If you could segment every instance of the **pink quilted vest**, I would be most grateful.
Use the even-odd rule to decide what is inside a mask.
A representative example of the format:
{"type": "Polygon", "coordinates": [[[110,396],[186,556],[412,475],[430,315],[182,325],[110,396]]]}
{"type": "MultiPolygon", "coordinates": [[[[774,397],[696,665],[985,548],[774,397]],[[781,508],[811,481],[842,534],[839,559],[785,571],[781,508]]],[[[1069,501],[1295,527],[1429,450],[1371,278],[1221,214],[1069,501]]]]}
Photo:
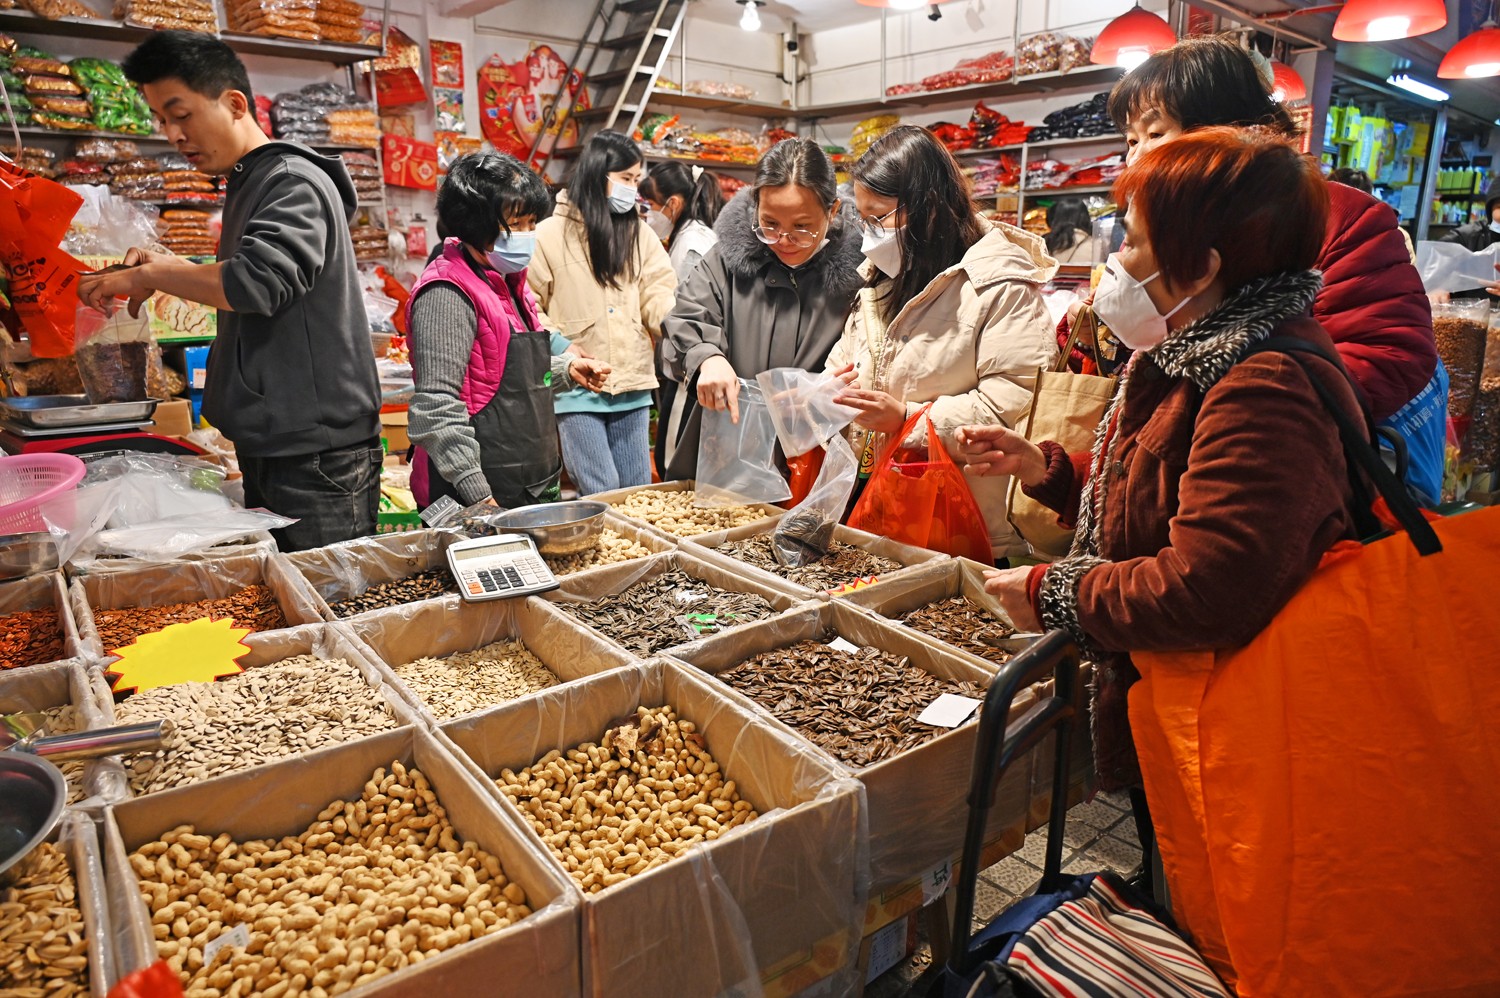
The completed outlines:
{"type": "MultiPolygon", "coordinates": [[[[458,239],[448,239],[441,255],[427,267],[413,286],[407,305],[407,323],[411,329],[411,310],[421,289],[434,282],[447,282],[461,291],[475,309],[477,320],[476,336],[460,394],[471,417],[485,408],[495,396],[503,376],[511,333],[514,328],[533,330],[541,328],[537,303],[526,282],[525,272],[504,276],[489,270],[482,278],[467,261],[467,251],[458,239]],[[508,284],[512,294],[507,294],[499,284],[502,280],[508,284]],[[525,314],[518,314],[513,301],[519,301],[525,314]]],[[[427,462],[420,448],[416,448],[412,460],[412,487],[419,505],[426,506],[428,493],[427,462]]]]}

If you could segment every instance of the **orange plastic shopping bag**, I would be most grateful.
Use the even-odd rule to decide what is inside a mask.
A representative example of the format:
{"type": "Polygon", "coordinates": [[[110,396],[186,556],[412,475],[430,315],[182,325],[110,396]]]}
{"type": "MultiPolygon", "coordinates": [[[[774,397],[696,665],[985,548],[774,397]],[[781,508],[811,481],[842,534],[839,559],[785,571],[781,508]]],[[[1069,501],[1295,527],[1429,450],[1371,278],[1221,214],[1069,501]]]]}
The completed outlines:
{"type": "Polygon", "coordinates": [[[8,165],[0,165],[0,261],[8,276],[11,302],[27,333],[35,357],[62,357],[74,353],[74,319],[77,305],[76,288],[82,265],[58,246],[83,200],[80,196],[63,185],[30,174],[8,165]]]}
{"type": "Polygon", "coordinates": [[[1493,883],[1500,855],[1500,605],[1491,592],[1500,562],[1500,507],[1436,521],[1442,552],[1420,557],[1405,533],[1332,553],[1311,580],[1251,644],[1234,652],[1133,655],[1143,679],[1130,692],[1130,716],[1175,911],[1209,962],[1246,998],[1500,994],[1500,895],[1493,883]]]}
{"type": "Polygon", "coordinates": [[[918,547],[988,563],[992,561],[992,549],[984,518],[962,473],[943,444],[924,407],[914,414],[884,451],[848,521],[849,526],[918,547]],[[927,422],[927,445],[924,449],[903,447],[921,421],[927,422]]]}

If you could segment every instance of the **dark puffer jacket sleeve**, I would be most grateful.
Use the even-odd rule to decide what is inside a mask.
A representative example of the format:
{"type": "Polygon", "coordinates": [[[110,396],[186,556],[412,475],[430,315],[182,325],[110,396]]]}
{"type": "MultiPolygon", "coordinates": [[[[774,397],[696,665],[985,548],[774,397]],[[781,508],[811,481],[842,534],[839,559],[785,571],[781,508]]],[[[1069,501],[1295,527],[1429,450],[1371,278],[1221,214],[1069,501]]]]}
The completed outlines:
{"type": "Polygon", "coordinates": [[[1377,421],[1394,414],[1428,384],[1434,374],[1437,360],[1430,305],[1397,225],[1397,216],[1391,207],[1343,184],[1330,184],[1331,207],[1324,245],[1317,266],[1324,274],[1324,286],[1314,301],[1313,314],[1330,335],[1348,369],[1365,394],[1377,421]]]}

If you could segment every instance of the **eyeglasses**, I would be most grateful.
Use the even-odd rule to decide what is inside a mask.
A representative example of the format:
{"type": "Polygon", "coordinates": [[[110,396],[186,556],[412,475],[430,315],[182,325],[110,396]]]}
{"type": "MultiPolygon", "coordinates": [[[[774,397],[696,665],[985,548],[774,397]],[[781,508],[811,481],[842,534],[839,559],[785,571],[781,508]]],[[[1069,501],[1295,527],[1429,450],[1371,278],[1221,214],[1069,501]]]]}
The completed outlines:
{"type": "Polygon", "coordinates": [[[889,218],[899,210],[899,205],[885,214],[876,218],[863,218],[861,222],[864,232],[872,238],[880,238],[886,230],[883,224],[885,220],[889,218]]]}
{"type": "Polygon", "coordinates": [[[774,227],[756,225],[751,229],[757,239],[767,245],[773,246],[784,240],[795,248],[804,248],[814,245],[822,238],[822,234],[800,228],[784,231],[774,227]]]}

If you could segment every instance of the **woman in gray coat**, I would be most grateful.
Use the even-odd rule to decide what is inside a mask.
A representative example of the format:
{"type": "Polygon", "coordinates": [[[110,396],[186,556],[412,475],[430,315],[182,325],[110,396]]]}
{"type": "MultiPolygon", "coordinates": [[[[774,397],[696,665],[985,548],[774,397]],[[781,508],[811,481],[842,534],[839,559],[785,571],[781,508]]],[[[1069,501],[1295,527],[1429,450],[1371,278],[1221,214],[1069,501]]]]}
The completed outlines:
{"type": "Polygon", "coordinates": [[[678,290],[674,309],[664,323],[663,363],[669,376],[685,386],[683,410],[672,418],[675,450],[663,475],[664,479],[695,479],[702,406],[728,411],[738,419],[738,381],[781,366],[818,372],[841,335],[861,281],[861,230],[856,209],[838,200],[833,166],[821,148],[810,139],[788,139],[773,147],[760,162],[754,186],[737,194],[721,213],[714,229],[720,240],[678,290]]]}

